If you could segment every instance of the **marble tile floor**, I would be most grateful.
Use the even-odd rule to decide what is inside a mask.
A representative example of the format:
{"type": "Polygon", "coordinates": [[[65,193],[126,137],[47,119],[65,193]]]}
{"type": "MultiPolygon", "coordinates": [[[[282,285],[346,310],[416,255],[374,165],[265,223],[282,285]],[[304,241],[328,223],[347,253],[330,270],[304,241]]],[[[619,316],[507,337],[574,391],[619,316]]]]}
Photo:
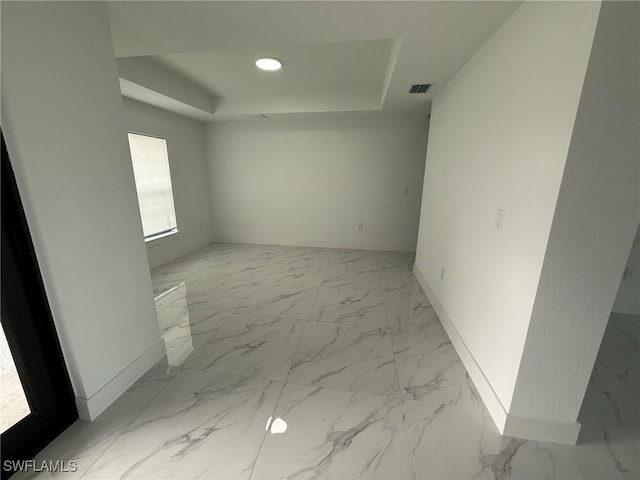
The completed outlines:
{"type": "MultiPolygon", "coordinates": [[[[438,319],[411,272],[413,257],[411,253],[364,251],[258,245],[212,244],[152,272],[158,316],[168,354],[93,423],[77,422],[39,455],[37,459],[76,460],[79,470],[72,474],[40,474],[37,478],[130,479],[388,479],[592,479],[640,478],[638,429],[632,415],[621,415],[623,422],[604,422],[602,416],[593,415],[584,424],[579,446],[568,446],[500,437],[494,427],[438,319]]],[[[625,377],[621,359],[613,354],[606,364],[620,377],[625,377]]],[[[614,329],[619,338],[627,338],[624,330],[614,329]]]]}
{"type": "Polygon", "coordinates": [[[612,313],[609,320],[598,354],[579,417],[580,421],[584,423],[595,423],[615,427],[632,428],[638,430],[640,426],[640,315],[632,314],[612,313]]]}

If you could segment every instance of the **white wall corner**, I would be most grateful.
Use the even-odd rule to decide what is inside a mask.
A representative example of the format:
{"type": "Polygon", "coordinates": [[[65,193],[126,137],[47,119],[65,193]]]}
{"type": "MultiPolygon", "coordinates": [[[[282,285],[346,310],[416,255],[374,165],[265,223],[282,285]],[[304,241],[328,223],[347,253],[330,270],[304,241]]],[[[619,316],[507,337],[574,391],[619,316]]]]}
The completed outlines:
{"type": "Polygon", "coordinates": [[[2,48],[2,125],[8,141],[16,174],[50,306],[83,419],[94,417],[127,387],[127,375],[122,373],[124,383],[105,386],[153,343],[159,340],[151,282],[143,239],[132,167],[124,129],[124,117],[108,16],[107,6],[101,2],[3,2],[2,40],[9,39],[2,48]]]}
{"type": "Polygon", "coordinates": [[[166,352],[163,339],[159,338],[156,342],[108,382],[89,398],[76,397],[75,401],[80,419],[87,421],[93,421],[131,386],[136,381],[154,365],[166,355],[166,352]]]}
{"type": "Polygon", "coordinates": [[[626,263],[638,227],[640,179],[638,166],[640,121],[639,110],[640,39],[638,30],[640,7],[637,2],[603,2],[599,14],[570,143],[520,365],[509,412],[519,417],[557,420],[564,425],[573,423],[578,417],[626,263]]]}

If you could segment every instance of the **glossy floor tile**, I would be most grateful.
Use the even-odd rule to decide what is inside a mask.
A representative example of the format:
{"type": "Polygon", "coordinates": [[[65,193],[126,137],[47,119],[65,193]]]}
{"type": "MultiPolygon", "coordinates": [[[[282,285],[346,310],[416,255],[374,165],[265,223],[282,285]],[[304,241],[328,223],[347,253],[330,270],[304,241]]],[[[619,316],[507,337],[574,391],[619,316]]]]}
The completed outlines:
{"type": "Polygon", "coordinates": [[[346,289],[342,288],[324,287],[320,288],[312,308],[309,319],[340,324],[384,327],[388,326],[386,309],[382,292],[379,286],[368,289],[359,287],[346,289]]]}
{"type": "MultiPolygon", "coordinates": [[[[580,418],[584,423],[578,447],[503,438],[497,433],[441,324],[411,271],[412,253],[253,245],[213,244],[152,271],[157,317],[168,354],[93,423],[77,422],[39,455],[39,459],[78,461],[77,473],[52,475],[57,478],[112,479],[354,479],[579,479],[638,479],[638,323],[616,316],[607,330],[580,418]]],[[[38,480],[52,478],[50,474],[39,474],[38,480]]]]}
{"type": "Polygon", "coordinates": [[[369,264],[343,264],[333,264],[329,265],[325,268],[321,286],[333,289],[338,292],[342,292],[355,289],[364,290],[376,290],[380,288],[380,281],[378,268],[369,264]]]}
{"type": "Polygon", "coordinates": [[[390,337],[387,328],[350,326],[321,322],[308,322],[298,348],[287,378],[288,382],[306,385],[321,386],[348,391],[381,395],[400,395],[390,337]]]}
{"type": "Polygon", "coordinates": [[[440,324],[431,322],[424,324],[414,324],[392,334],[395,357],[401,387],[403,392],[412,399],[416,400],[481,408],[482,404],[468,375],[446,333],[440,324]]]}
{"type": "Polygon", "coordinates": [[[95,420],[91,423],[78,420],[52,443],[37,455],[36,459],[39,463],[44,460],[62,460],[68,465],[72,460],[78,468],[75,472],[57,473],[41,473],[36,476],[27,472],[20,473],[11,478],[19,479],[36,478],[42,480],[53,478],[59,479],[74,478],[80,478],[114,442],[124,430],[150,403],[168,384],[177,371],[167,364],[166,361],[162,361],[149,371],[95,420]]]}
{"type": "Polygon", "coordinates": [[[613,427],[640,428],[640,315],[623,314],[613,313],[610,318],[583,403],[579,419],[583,422],[600,424],[613,427]]]}
{"type": "Polygon", "coordinates": [[[213,331],[204,345],[193,353],[183,366],[190,368],[282,381],[286,378],[304,327],[304,322],[291,319],[235,314],[213,331]]]}
{"type": "Polygon", "coordinates": [[[286,421],[287,429],[284,433],[268,433],[252,475],[253,479],[352,479],[359,478],[392,479],[415,479],[407,435],[403,420],[404,415],[402,401],[398,399],[297,385],[286,385],[281,395],[273,417],[286,421]]]}
{"type": "Polygon", "coordinates": [[[400,276],[395,275],[382,280],[383,290],[389,325],[392,331],[397,331],[405,329],[412,324],[419,325],[434,323],[440,323],[431,304],[414,277],[400,276]]]}
{"type": "Polygon", "coordinates": [[[128,426],[82,478],[91,479],[136,478],[249,478],[265,434],[265,421],[272,413],[282,387],[281,383],[258,379],[228,375],[214,372],[186,369],[176,375],[170,383],[136,419],[132,424],[128,426]]]}
{"type": "Polygon", "coordinates": [[[406,401],[406,417],[415,466],[418,479],[584,479],[637,479],[640,474],[638,467],[638,443],[640,439],[637,430],[608,429],[595,425],[584,425],[579,445],[571,446],[501,437],[486,412],[481,409],[466,408],[425,402],[406,401]]]}

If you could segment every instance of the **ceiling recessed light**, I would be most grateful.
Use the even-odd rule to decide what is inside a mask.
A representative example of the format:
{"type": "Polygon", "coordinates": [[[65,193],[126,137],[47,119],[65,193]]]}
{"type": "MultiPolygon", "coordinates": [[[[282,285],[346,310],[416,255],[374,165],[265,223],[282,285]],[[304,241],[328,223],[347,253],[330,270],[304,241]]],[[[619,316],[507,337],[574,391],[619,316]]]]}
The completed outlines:
{"type": "Polygon", "coordinates": [[[272,71],[279,70],[282,66],[282,62],[275,58],[269,57],[263,57],[258,59],[257,59],[255,63],[257,67],[263,70],[272,71]]]}

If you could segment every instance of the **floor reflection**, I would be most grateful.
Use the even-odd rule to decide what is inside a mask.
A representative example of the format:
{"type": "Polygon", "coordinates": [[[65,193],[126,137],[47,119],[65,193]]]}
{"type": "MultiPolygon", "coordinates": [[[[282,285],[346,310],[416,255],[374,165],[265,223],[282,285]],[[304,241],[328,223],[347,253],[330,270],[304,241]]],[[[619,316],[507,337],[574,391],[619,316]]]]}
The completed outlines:
{"type": "Polygon", "coordinates": [[[267,421],[265,430],[273,434],[278,434],[285,433],[288,427],[287,423],[283,419],[279,418],[274,419],[271,415],[267,421]]]}
{"type": "Polygon", "coordinates": [[[637,392],[637,365],[638,325],[623,317],[612,323],[601,348],[599,382],[590,422],[584,421],[579,445],[571,446],[501,437],[479,399],[441,324],[410,269],[412,253],[361,251],[251,245],[213,244],[152,271],[158,316],[169,358],[161,360],[94,422],[76,427],[41,454],[43,459],[77,459],[82,480],[202,478],[257,480],[320,478],[328,479],[543,478],[640,479],[638,429],[619,425],[636,425],[631,399],[606,404],[608,395],[637,392]],[[613,427],[603,421],[614,420],[613,427]]]}
{"type": "Polygon", "coordinates": [[[183,282],[155,297],[156,311],[161,334],[164,341],[167,354],[167,361],[170,366],[178,366],[182,364],[194,350],[189,319],[189,313],[187,301],[187,289],[185,283],[183,282]]]}

